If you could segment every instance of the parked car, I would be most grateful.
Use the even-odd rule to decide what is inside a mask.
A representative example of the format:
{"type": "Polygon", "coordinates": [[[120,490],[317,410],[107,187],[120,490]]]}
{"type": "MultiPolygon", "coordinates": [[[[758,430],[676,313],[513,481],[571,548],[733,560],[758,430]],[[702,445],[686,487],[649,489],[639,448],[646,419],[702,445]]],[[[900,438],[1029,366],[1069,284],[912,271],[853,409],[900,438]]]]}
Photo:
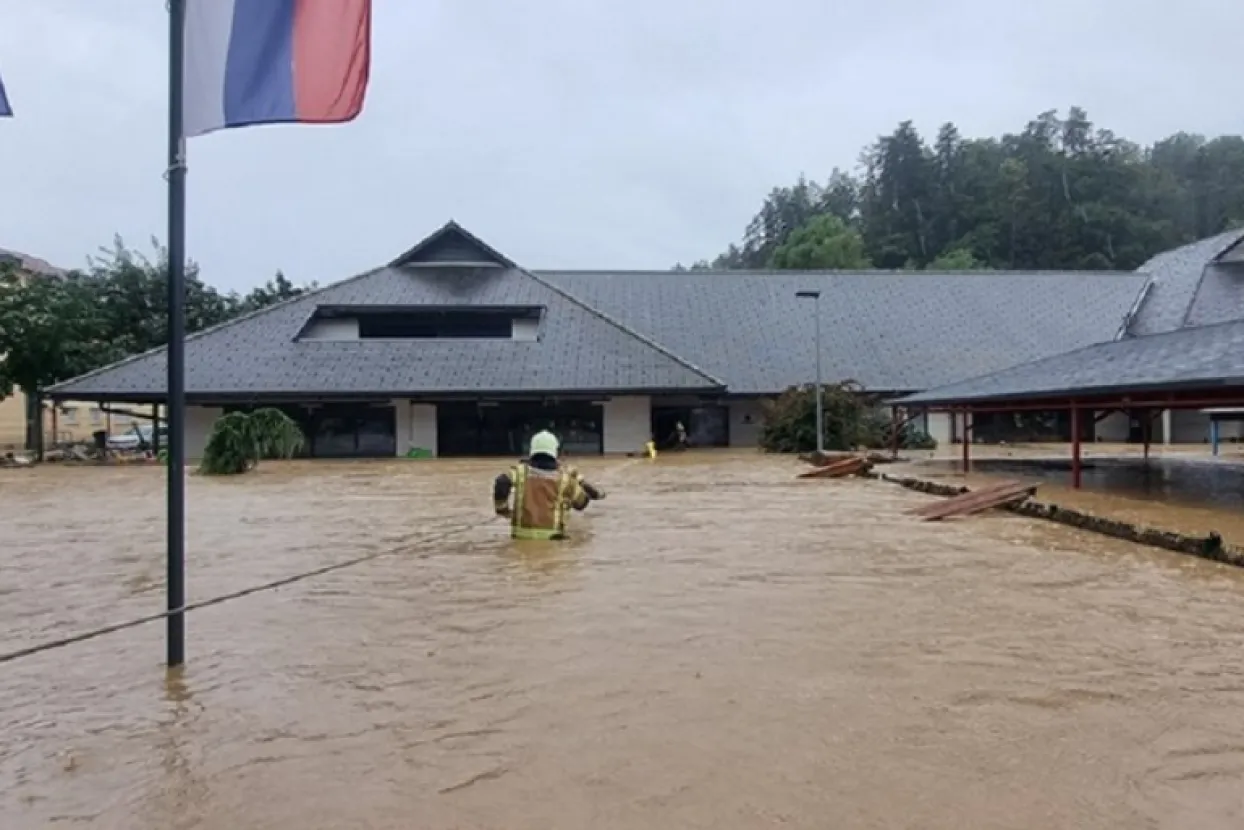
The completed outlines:
{"type": "MultiPolygon", "coordinates": [[[[108,436],[105,444],[109,450],[122,451],[136,451],[151,448],[153,440],[153,427],[149,424],[142,424],[134,426],[129,432],[108,436]]],[[[167,427],[162,426],[158,429],[161,446],[167,446],[167,427]]]]}

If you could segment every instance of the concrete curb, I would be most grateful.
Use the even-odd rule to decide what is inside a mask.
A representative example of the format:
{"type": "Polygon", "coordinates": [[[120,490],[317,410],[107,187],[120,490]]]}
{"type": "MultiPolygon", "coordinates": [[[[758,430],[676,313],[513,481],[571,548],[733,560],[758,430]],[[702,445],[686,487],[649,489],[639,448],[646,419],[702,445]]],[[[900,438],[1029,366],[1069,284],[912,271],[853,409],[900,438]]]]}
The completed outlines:
{"type": "MultiPolygon", "coordinates": [[[[1021,502],[1001,508],[1024,516],[1052,521],[1072,527],[1135,543],[1155,547],[1244,568],[1244,550],[1225,543],[1217,532],[1211,531],[1204,537],[1145,527],[1126,522],[1098,517],[1081,511],[1029,498],[1021,502]]],[[[939,483],[913,477],[899,476],[885,473],[869,472],[866,477],[896,484],[911,490],[948,497],[968,492],[970,488],[939,483]]]]}

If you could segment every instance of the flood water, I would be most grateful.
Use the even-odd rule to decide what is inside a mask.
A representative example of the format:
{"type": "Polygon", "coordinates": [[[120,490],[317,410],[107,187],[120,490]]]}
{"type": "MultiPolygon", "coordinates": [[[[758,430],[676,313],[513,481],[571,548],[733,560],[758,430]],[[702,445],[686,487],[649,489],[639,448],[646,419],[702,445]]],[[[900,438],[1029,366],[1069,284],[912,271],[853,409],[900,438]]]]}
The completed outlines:
{"type": "MultiPolygon", "coordinates": [[[[1244,505],[1244,465],[1208,459],[1152,458],[1147,461],[1142,458],[1093,458],[1082,461],[1081,486],[1086,489],[1140,499],[1169,501],[1184,505],[1237,510],[1244,505]]],[[[1071,484],[1071,462],[1063,459],[987,459],[973,460],[972,469],[978,473],[1025,477],[1065,486],[1071,484]]],[[[945,470],[962,470],[960,462],[938,462],[935,466],[945,470]]]]}
{"type": "MultiPolygon", "coordinates": [[[[1241,572],[1003,514],[949,523],[917,523],[902,511],[929,498],[880,482],[795,481],[789,459],[693,456],[647,461],[600,461],[584,467],[610,491],[563,545],[513,544],[498,521],[428,544],[419,535],[487,517],[494,464],[435,462],[279,464],[233,480],[191,480],[189,590],[191,601],[377,550],[395,555],[188,615],[189,667],[169,678],[161,667],[163,627],[158,623],[0,666],[0,828],[15,830],[67,826],[129,830],[509,828],[513,830],[699,828],[1185,828],[1244,827],[1244,583],[1241,572]]],[[[162,605],[162,470],[46,468],[0,474],[0,651],[157,610],[162,605]]]]}

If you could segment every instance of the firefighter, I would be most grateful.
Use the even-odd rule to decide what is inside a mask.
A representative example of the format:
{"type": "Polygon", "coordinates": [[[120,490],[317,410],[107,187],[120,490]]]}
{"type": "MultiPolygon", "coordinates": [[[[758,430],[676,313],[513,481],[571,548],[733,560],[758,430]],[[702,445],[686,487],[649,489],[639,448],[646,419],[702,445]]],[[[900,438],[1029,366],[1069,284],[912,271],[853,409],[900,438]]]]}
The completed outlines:
{"type": "Polygon", "coordinates": [[[495,512],[500,516],[510,519],[512,539],[550,540],[566,538],[567,510],[583,511],[591,501],[605,498],[604,491],[588,483],[575,469],[559,464],[560,441],[550,431],[542,431],[531,437],[529,457],[495,479],[493,491],[495,512]]]}

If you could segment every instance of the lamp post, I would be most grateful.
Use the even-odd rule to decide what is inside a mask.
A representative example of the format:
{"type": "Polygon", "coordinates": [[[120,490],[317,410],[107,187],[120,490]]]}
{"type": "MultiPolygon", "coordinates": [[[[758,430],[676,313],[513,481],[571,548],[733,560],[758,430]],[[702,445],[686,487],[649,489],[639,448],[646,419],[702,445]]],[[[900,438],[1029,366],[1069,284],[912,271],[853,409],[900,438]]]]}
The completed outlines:
{"type": "Polygon", "coordinates": [[[816,397],[816,445],[818,454],[824,454],[824,418],[821,340],[821,328],[819,302],[822,292],[814,290],[797,291],[795,295],[797,299],[812,299],[814,309],[815,333],[816,397]]]}

